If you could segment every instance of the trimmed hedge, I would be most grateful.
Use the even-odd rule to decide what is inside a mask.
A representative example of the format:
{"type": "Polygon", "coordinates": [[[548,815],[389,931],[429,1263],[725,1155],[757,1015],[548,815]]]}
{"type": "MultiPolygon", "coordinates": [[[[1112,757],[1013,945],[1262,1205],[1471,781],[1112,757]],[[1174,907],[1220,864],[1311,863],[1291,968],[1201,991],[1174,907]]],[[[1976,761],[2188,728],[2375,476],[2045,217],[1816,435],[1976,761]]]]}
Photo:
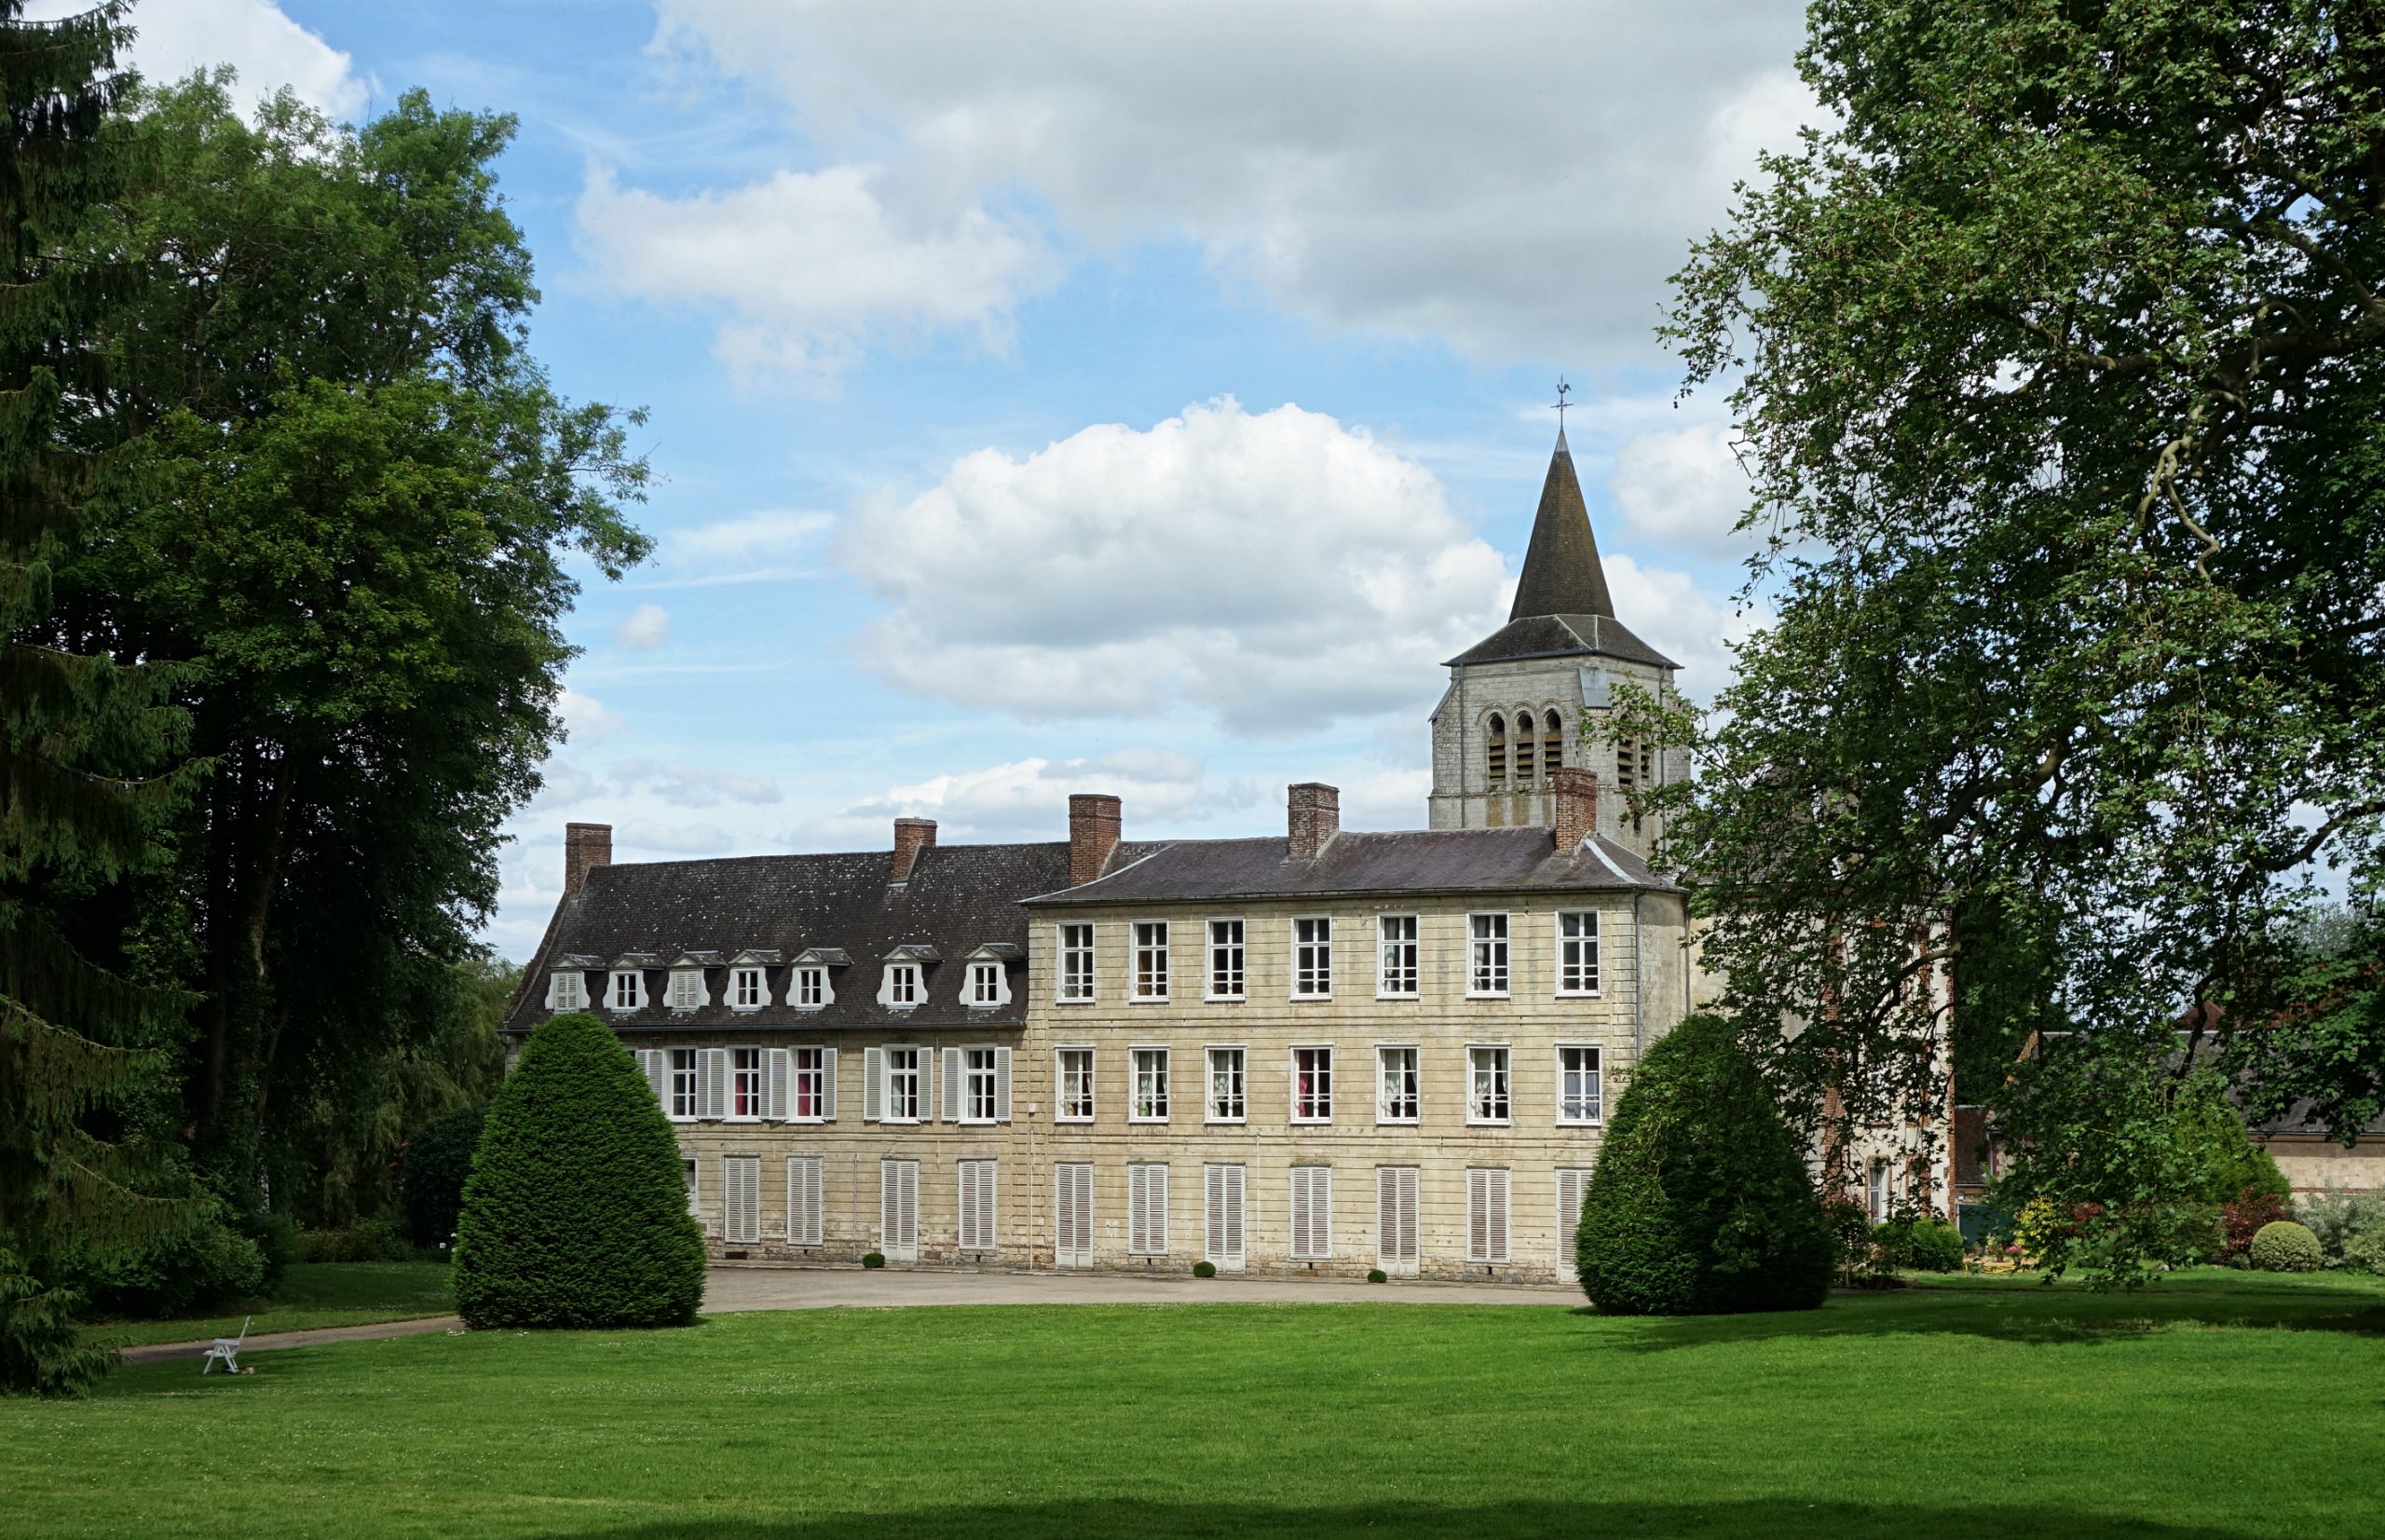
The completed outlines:
{"type": "Polygon", "coordinates": [[[485,1121],[485,1111],[475,1106],[456,1110],[427,1124],[414,1133],[404,1146],[401,1169],[401,1203],[410,1240],[417,1247],[435,1247],[454,1239],[461,1210],[463,1192],[485,1121]]]}
{"type": "Polygon", "coordinates": [[[1872,1232],[1871,1239],[1884,1267],[1948,1274],[1963,1269],[1966,1250],[1959,1231],[1933,1216],[1916,1216],[1888,1220],[1872,1232]]]}
{"type": "Polygon", "coordinates": [[[2325,1261],[2318,1239],[2310,1230],[2298,1222],[2284,1220],[2268,1223],[2255,1235],[2248,1252],[2255,1269],[2276,1272],[2308,1272],[2320,1270],[2325,1261]]]}
{"type": "Polygon", "coordinates": [[[677,1141],[647,1083],[609,1028],[591,1014],[573,1012],[539,1025],[492,1103],[464,1192],[456,1242],[455,1291],[461,1315],[471,1327],[597,1328],[691,1324],[702,1296],[705,1256],[701,1230],[688,1210],[677,1141]]]}
{"type": "Polygon", "coordinates": [[[1585,1292],[1600,1313],[1614,1315],[1712,1314],[1819,1307],[1828,1293],[1836,1247],[1799,1145],[1752,1060],[1738,1047],[1726,1022],[1703,1014],[1687,1018],[1643,1056],[1615,1110],[1585,1194],[1577,1243],[1577,1266],[1585,1292]]]}

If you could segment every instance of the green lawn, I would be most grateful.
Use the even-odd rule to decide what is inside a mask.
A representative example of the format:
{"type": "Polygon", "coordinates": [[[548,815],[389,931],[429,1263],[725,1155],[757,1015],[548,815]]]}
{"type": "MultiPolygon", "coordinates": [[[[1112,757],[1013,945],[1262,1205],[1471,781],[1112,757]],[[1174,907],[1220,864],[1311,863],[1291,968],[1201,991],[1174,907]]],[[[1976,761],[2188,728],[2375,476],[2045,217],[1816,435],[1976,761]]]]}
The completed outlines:
{"type": "Polygon", "coordinates": [[[130,1369],[83,1403],[0,1402],[0,1533],[18,1534],[411,1534],[799,1537],[1385,1534],[2012,1537],[2375,1537],[2385,1525],[2385,1291],[2367,1282],[2255,1280],[2224,1274],[2130,1297],[1992,1285],[1840,1298],[1817,1314],[1680,1321],[1611,1321],[1564,1308],[1351,1305],[946,1308],[727,1315],[683,1332],[429,1336],[259,1355],[254,1377],[201,1380],[189,1363],[130,1369]]]}
{"type": "Polygon", "coordinates": [[[244,1317],[253,1315],[250,1334],[363,1324],[453,1313],[455,1308],[445,1262],[295,1264],[289,1268],[274,1296],[223,1315],[191,1318],[99,1323],[88,1329],[90,1342],[116,1347],[194,1341],[238,1332],[244,1317]]]}

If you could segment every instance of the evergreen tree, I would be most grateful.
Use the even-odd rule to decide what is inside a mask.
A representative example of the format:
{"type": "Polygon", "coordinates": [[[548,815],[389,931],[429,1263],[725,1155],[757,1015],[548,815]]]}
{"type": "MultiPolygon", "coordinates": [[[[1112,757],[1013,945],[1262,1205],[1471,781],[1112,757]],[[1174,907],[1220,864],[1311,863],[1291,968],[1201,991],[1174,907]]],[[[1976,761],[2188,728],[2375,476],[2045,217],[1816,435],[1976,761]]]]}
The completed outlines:
{"type": "Polygon", "coordinates": [[[105,1368],[105,1354],[77,1346],[70,1318],[78,1297],[58,1281],[67,1267],[104,1262],[186,1227],[198,1207],[175,1196],[171,1165],[124,1131],[122,1107],[157,1070],[157,1035],[186,1005],[181,995],[131,983],[111,965],[121,947],[121,907],[108,900],[147,852],[146,820],[171,787],[155,774],[170,756],[179,720],[158,703],[165,680],[154,666],[48,646],[52,569],[80,538],[82,511],[114,458],[102,360],[92,341],[102,317],[141,281],[138,269],[68,261],[61,251],[91,210],[125,186],[136,146],[104,129],[126,77],[109,73],[127,35],[121,3],[48,24],[23,21],[21,0],[0,0],[0,92],[6,95],[7,144],[0,152],[0,1390],[60,1393],[86,1383],[105,1368]]]}

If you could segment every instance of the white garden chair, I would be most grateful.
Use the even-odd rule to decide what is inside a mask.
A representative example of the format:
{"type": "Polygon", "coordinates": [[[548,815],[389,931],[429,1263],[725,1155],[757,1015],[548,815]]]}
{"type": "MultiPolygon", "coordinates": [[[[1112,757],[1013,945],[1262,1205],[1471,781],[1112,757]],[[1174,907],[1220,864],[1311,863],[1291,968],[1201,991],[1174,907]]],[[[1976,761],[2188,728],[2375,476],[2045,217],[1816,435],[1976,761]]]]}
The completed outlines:
{"type": "Polygon", "coordinates": [[[253,1317],[245,1317],[239,1334],[232,1339],[216,1338],[204,1356],[202,1362],[202,1375],[211,1372],[220,1362],[226,1373],[237,1374],[240,1372],[238,1361],[238,1355],[244,1341],[246,1332],[253,1317]]]}

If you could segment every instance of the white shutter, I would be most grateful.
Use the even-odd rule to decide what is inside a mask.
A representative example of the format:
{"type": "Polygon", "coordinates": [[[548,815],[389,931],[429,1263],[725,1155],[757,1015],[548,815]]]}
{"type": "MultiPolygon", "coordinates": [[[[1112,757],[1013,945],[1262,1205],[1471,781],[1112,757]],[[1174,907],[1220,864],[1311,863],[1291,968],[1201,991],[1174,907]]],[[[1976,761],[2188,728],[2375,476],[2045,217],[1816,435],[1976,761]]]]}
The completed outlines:
{"type": "Polygon", "coordinates": [[[1077,1198],[1076,1165],[1070,1164],[1056,1165],[1055,1218],[1055,1263],[1058,1266],[1083,1265],[1077,1233],[1077,1198]]]}
{"type": "Polygon", "coordinates": [[[759,1158],[752,1156],[724,1156],[723,1161],[724,1240],[730,1243],[751,1244],[759,1242],[759,1158]]]}
{"type": "Polygon", "coordinates": [[[641,1050],[637,1055],[638,1064],[659,1103],[665,1103],[668,1069],[668,1053],[661,1050],[641,1050]]]}
{"type": "Polygon", "coordinates": [[[1484,1187],[1485,1171],[1480,1168],[1469,1168],[1467,1172],[1467,1255],[1469,1261],[1482,1262],[1487,1246],[1487,1229],[1484,1187]]]}
{"type": "Polygon", "coordinates": [[[1418,1229],[1419,1173],[1416,1167],[1382,1167],[1378,1169],[1379,1260],[1386,1271],[1412,1274],[1419,1267],[1418,1229]]]}
{"type": "Polygon", "coordinates": [[[1241,1164],[1227,1166],[1224,1263],[1238,1271],[1243,1265],[1245,1254],[1245,1201],[1246,1169],[1241,1164]]]}
{"type": "Polygon", "coordinates": [[[1562,1275],[1573,1277],[1576,1274],[1577,1237],[1585,1183],[1588,1173],[1579,1168],[1561,1168],[1557,1171],[1557,1214],[1556,1258],[1558,1269],[1562,1275]]]}
{"type": "Polygon", "coordinates": [[[906,1258],[915,1260],[918,1252],[918,1187],[919,1166],[918,1162],[903,1162],[901,1176],[901,1231],[902,1242],[906,1258]]]}
{"type": "Polygon", "coordinates": [[[1150,1206],[1146,1225],[1151,1252],[1165,1255],[1169,1249],[1168,1219],[1168,1183],[1169,1168],[1163,1164],[1147,1166],[1147,1195],[1150,1206]]]}
{"type": "Polygon", "coordinates": [[[1013,1049],[1007,1047],[997,1047],[995,1051],[995,1113],[997,1121],[1006,1123],[1012,1120],[1011,1076],[1013,1049]]]}
{"type": "Polygon", "coordinates": [[[701,1062],[702,1070],[699,1113],[701,1118],[720,1119],[727,1116],[728,1094],[729,1051],[725,1049],[708,1049],[702,1052],[701,1062]]]}
{"type": "Polygon", "coordinates": [[[1130,1165],[1127,1169],[1128,1182],[1128,1249],[1131,1254],[1144,1254],[1147,1250],[1147,1186],[1145,1167],[1139,1165],[1130,1165]]]}
{"type": "Polygon", "coordinates": [[[1303,1259],[1323,1259],[1330,1256],[1330,1168],[1326,1166],[1297,1166],[1292,1168],[1292,1255],[1303,1259]]]}
{"type": "Polygon", "coordinates": [[[823,1238],[823,1158],[818,1156],[794,1156],[787,1159],[787,1241],[794,1246],[819,1246],[823,1238]]]}
{"type": "Polygon", "coordinates": [[[1307,1192],[1307,1167],[1296,1166],[1290,1169],[1289,1207],[1289,1242],[1291,1255],[1296,1258],[1307,1256],[1309,1249],[1309,1209],[1307,1192]]]}
{"type": "Polygon", "coordinates": [[[1503,1262],[1508,1260],[1508,1219],[1509,1172],[1497,1168],[1468,1168],[1468,1258],[1470,1261],[1489,1263],[1503,1262]]]}
{"type": "Polygon", "coordinates": [[[918,1162],[888,1160],[881,1163],[881,1252],[891,1260],[914,1261],[917,1255],[918,1162]]]}
{"type": "Polygon", "coordinates": [[[1421,1176],[1417,1168],[1408,1168],[1401,1185],[1400,1199],[1400,1233],[1403,1254],[1412,1273],[1421,1263],[1420,1225],[1421,1198],[1420,1194],[1421,1176]]]}
{"type": "Polygon", "coordinates": [[[1205,1256],[1223,1270],[1239,1270],[1243,1264],[1243,1203],[1245,1169],[1241,1165],[1209,1165],[1205,1171],[1205,1256]]]}
{"type": "Polygon", "coordinates": [[[1140,1164],[1129,1165],[1129,1252],[1140,1255],[1162,1255],[1168,1250],[1167,1218],[1167,1166],[1157,1164],[1140,1164]]]}
{"type": "Polygon", "coordinates": [[[942,1051],[942,1119],[947,1122],[960,1122],[963,1111],[964,1090],[961,1048],[947,1047],[942,1051]]]}
{"type": "Polygon", "coordinates": [[[884,1103],[884,1054],[879,1047],[866,1047],[864,1052],[864,1103],[863,1117],[865,1122],[882,1122],[884,1103]]]}
{"type": "Polygon", "coordinates": [[[958,1244],[962,1249],[971,1248],[975,1244],[978,1220],[975,1162],[964,1161],[958,1164],[958,1244]]]}
{"type": "Polygon", "coordinates": [[[822,1119],[833,1122],[837,1116],[838,1050],[831,1047],[823,1051],[822,1092],[820,1100],[822,1119]]]}
{"type": "Polygon", "coordinates": [[[792,1070],[791,1051],[782,1048],[772,1048],[766,1052],[766,1085],[765,1116],[770,1120],[786,1121],[789,1116],[789,1090],[792,1070]]]}

